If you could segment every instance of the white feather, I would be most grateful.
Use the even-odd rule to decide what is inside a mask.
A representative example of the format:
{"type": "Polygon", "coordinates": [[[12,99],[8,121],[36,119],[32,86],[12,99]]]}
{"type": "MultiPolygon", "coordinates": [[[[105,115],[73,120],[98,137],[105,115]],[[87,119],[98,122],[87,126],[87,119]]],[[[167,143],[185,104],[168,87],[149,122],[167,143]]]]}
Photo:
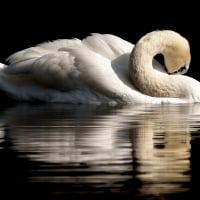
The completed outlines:
{"type": "MultiPolygon", "coordinates": [[[[146,95],[137,90],[130,79],[128,67],[130,54],[134,48],[134,45],[116,36],[109,34],[99,34],[95,33],[82,40],[76,39],[69,39],[57,40],[40,44],[15,53],[8,57],[8,65],[0,64],[0,88],[14,96],[16,98],[24,100],[29,100],[36,99],[51,102],[84,103],[100,103],[104,102],[115,103],[158,103],[167,102],[174,103],[185,102],[185,99],[173,98],[159,98],[146,95]]],[[[154,67],[158,70],[157,74],[165,72],[163,68],[160,64],[153,60],[154,67]]],[[[191,101],[200,99],[193,94],[194,98],[190,98],[191,101]]]]}

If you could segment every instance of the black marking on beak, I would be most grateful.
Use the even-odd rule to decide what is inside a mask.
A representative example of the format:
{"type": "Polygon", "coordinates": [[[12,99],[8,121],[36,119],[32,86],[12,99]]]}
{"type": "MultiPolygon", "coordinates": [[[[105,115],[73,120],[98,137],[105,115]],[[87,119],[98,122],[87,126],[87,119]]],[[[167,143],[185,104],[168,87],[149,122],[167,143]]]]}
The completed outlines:
{"type": "Polygon", "coordinates": [[[185,74],[187,71],[189,67],[190,66],[185,65],[184,66],[180,68],[176,71],[171,73],[169,71],[168,73],[169,75],[178,74],[185,74]]]}

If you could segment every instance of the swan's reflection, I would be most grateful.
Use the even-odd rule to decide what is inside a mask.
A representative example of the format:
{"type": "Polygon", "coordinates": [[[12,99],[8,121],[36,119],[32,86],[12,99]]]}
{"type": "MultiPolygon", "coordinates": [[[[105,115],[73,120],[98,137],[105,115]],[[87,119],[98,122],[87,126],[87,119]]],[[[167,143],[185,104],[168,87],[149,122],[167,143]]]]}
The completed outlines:
{"type": "Polygon", "coordinates": [[[192,128],[189,124],[185,124],[184,117],[185,119],[184,113],[181,112],[182,116],[178,117],[177,113],[165,112],[157,113],[157,114],[149,116],[145,116],[144,120],[141,120],[138,124],[139,128],[135,128],[132,130],[133,135],[134,157],[139,164],[137,168],[138,173],[136,177],[143,181],[143,187],[140,188],[140,193],[149,195],[153,194],[155,195],[180,192],[187,190],[189,188],[182,187],[182,184],[188,183],[190,180],[190,176],[188,172],[190,171],[190,151],[191,147],[190,143],[191,137],[189,130],[192,128]]]}
{"type": "Polygon", "coordinates": [[[200,104],[178,105],[144,106],[116,108],[101,106],[97,107],[93,106],[69,106],[61,105],[44,105],[40,106],[20,105],[1,113],[1,121],[2,127],[6,127],[6,132],[0,131],[0,139],[5,138],[9,139],[12,145],[9,148],[13,149],[17,153],[19,157],[26,157],[32,162],[38,163],[37,167],[32,169],[33,173],[28,178],[29,182],[44,183],[60,183],[74,185],[87,185],[99,192],[108,189],[111,191],[131,191],[136,190],[142,195],[151,195],[168,194],[184,191],[188,189],[185,185],[190,182],[190,150],[191,131],[192,132],[199,128],[200,112],[200,104]],[[136,182],[142,184],[133,184],[136,182]]]}

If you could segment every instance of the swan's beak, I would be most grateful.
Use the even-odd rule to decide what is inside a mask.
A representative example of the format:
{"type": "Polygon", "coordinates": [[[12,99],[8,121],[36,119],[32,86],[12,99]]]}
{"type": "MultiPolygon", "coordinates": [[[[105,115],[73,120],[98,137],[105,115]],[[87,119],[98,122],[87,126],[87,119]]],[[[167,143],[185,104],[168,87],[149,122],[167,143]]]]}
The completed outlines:
{"type": "Polygon", "coordinates": [[[185,65],[181,67],[176,71],[174,72],[169,73],[171,72],[168,72],[169,75],[181,74],[185,74],[188,70],[189,69],[189,65],[185,65]]]}

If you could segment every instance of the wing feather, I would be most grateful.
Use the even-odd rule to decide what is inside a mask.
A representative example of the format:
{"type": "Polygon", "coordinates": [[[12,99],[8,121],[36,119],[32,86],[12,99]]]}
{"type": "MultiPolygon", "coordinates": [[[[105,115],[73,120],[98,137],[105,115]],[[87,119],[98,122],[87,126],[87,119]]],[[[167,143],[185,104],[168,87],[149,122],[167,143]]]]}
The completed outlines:
{"type": "Polygon", "coordinates": [[[67,51],[62,51],[62,48],[65,47],[72,48],[81,46],[81,42],[75,38],[71,40],[59,40],[52,42],[44,43],[37,46],[28,48],[24,50],[17,52],[8,57],[7,60],[9,64],[4,70],[5,73],[10,74],[20,74],[24,73],[31,74],[33,78],[41,84],[46,85],[44,86],[52,87],[57,89],[66,90],[76,87],[79,83],[78,78],[79,73],[74,65],[74,57],[67,51]]]}

